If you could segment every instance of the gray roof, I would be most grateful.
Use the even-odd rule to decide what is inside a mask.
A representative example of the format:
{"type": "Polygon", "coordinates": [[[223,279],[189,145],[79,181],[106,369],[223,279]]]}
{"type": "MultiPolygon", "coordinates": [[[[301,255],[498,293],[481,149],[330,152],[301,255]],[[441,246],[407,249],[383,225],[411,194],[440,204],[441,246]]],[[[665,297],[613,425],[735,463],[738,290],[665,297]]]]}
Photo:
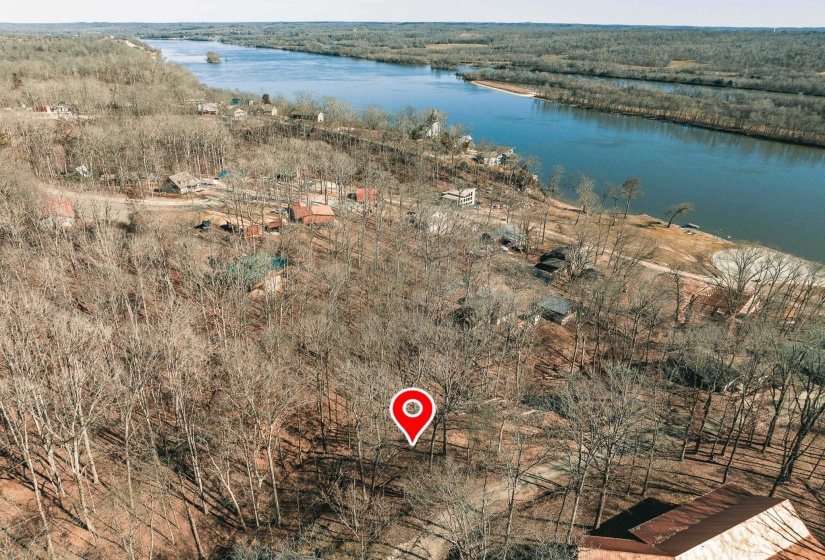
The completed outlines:
{"type": "Polygon", "coordinates": [[[548,295],[541,300],[537,305],[540,311],[545,312],[552,312],[561,315],[565,315],[575,306],[575,302],[556,295],[548,295]]]}
{"type": "Polygon", "coordinates": [[[170,181],[180,188],[189,188],[197,186],[200,182],[195,178],[188,172],[179,172],[179,173],[169,176],[168,180],[170,181]]]}
{"type": "Polygon", "coordinates": [[[491,239],[502,239],[512,244],[517,244],[523,242],[526,236],[520,228],[513,222],[508,222],[503,224],[492,230],[485,235],[491,239]]]}

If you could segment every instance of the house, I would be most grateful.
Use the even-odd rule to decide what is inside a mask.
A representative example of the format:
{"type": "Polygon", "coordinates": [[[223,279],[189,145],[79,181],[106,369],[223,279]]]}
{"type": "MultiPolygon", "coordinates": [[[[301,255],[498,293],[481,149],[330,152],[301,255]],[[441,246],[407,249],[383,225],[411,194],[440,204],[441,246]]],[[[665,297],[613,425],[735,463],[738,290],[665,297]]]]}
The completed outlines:
{"type": "Polygon", "coordinates": [[[475,159],[478,163],[489,166],[500,165],[504,164],[507,160],[509,156],[513,156],[515,147],[497,147],[492,150],[485,151],[478,153],[475,159]]]}
{"type": "Polygon", "coordinates": [[[536,264],[534,268],[548,276],[551,281],[566,271],[569,267],[569,263],[559,259],[546,259],[536,264]]]}
{"type": "Polygon", "coordinates": [[[236,261],[225,270],[231,280],[242,283],[249,292],[260,288],[267,293],[279,291],[283,289],[282,275],[289,262],[288,260],[269,253],[258,253],[242,257],[236,261]]]}
{"type": "Polygon", "coordinates": [[[811,560],[825,558],[825,548],[810,532],[788,499],[757,496],[735,484],[729,484],[634,527],[621,538],[587,536],[579,546],[578,558],[582,560],[811,560]]]}
{"type": "Polygon", "coordinates": [[[408,213],[409,222],[415,227],[421,230],[437,235],[442,235],[450,233],[453,229],[455,225],[455,220],[450,216],[448,216],[441,212],[437,212],[425,211],[420,214],[413,212],[408,213]]]}
{"type": "Polygon", "coordinates": [[[370,189],[360,188],[356,190],[355,196],[355,200],[360,203],[369,202],[374,202],[378,201],[378,193],[377,189],[370,189]]]}
{"type": "Polygon", "coordinates": [[[180,172],[170,176],[162,184],[160,188],[161,192],[180,194],[185,194],[193,190],[199,185],[199,181],[188,172],[180,172]]]}
{"type": "Polygon", "coordinates": [[[451,312],[451,316],[455,325],[464,328],[471,328],[479,325],[498,326],[515,318],[516,314],[512,301],[503,293],[484,291],[471,299],[463,298],[459,300],[460,307],[451,312]]]}
{"type": "Polygon", "coordinates": [[[576,304],[572,301],[556,295],[548,295],[535,305],[535,313],[546,319],[562,325],[565,324],[575,317],[576,309],[576,304]]]}
{"type": "Polygon", "coordinates": [[[261,225],[257,224],[250,224],[252,225],[240,227],[238,231],[241,236],[245,239],[253,239],[262,237],[262,230],[261,225]]]}
{"type": "Polygon", "coordinates": [[[225,117],[236,121],[243,120],[247,119],[248,115],[247,111],[239,107],[235,107],[229,109],[225,115],[225,117]]]}
{"type": "Polygon", "coordinates": [[[65,199],[54,198],[46,200],[43,204],[40,222],[41,226],[57,229],[58,228],[69,228],[75,225],[76,216],[72,201],[65,199]]]}
{"type": "Polygon", "coordinates": [[[461,149],[467,152],[475,151],[476,145],[472,136],[468,135],[464,135],[459,138],[457,142],[457,146],[461,149]]]}
{"type": "Polygon", "coordinates": [[[475,205],[475,200],[476,188],[469,188],[467,189],[446,191],[441,194],[442,199],[455,203],[460,207],[471,206],[475,205]]]}
{"type": "Polygon", "coordinates": [[[507,222],[486,233],[482,234],[482,240],[490,242],[500,242],[502,245],[516,248],[520,248],[526,241],[527,237],[517,225],[512,222],[507,222]]]}
{"type": "Polygon", "coordinates": [[[325,116],[323,112],[313,113],[302,113],[297,111],[291,113],[290,118],[294,121],[313,121],[321,123],[325,121],[325,116]]]}
{"type": "Polygon", "coordinates": [[[203,114],[210,115],[218,115],[218,103],[198,103],[197,106],[198,114],[205,115],[203,114]]]}
{"type": "Polygon", "coordinates": [[[290,213],[293,221],[302,221],[305,225],[314,224],[322,224],[334,222],[335,216],[333,209],[329,205],[317,204],[309,205],[303,202],[298,202],[291,205],[290,209],[290,213]]]}
{"type": "Polygon", "coordinates": [[[551,251],[544,254],[539,258],[539,261],[542,262],[549,260],[559,260],[566,261],[573,251],[573,245],[568,245],[555,248],[551,251]]]}
{"type": "Polygon", "coordinates": [[[433,110],[430,116],[427,124],[421,126],[414,130],[412,135],[414,139],[428,139],[437,138],[441,135],[442,127],[440,122],[440,118],[437,111],[433,110]]]}

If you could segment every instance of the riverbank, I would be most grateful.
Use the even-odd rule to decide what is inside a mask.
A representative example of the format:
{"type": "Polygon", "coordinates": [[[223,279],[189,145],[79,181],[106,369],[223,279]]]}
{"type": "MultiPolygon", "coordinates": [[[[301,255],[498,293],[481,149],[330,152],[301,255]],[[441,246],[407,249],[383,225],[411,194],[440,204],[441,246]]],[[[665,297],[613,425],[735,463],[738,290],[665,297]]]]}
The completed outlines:
{"type": "Polygon", "coordinates": [[[477,86],[516,95],[523,97],[534,98],[538,96],[538,92],[531,89],[510,84],[493,82],[481,80],[474,80],[469,82],[477,86]]]}
{"type": "Polygon", "coordinates": [[[508,93],[576,107],[608,113],[658,120],[678,124],[682,124],[715,131],[742,135],[790,144],[820,148],[825,148],[825,134],[764,125],[750,125],[742,123],[738,119],[717,115],[704,114],[692,108],[666,109],[634,105],[598,99],[569,90],[555,88],[551,91],[538,92],[528,84],[514,82],[491,80],[480,80],[464,74],[456,74],[461,78],[475,85],[508,93]]]}

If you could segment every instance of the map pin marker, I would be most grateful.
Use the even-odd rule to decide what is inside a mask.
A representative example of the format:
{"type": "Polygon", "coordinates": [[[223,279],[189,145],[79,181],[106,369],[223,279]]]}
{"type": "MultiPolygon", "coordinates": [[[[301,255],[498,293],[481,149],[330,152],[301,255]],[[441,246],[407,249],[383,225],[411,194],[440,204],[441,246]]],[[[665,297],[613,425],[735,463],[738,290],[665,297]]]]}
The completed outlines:
{"type": "Polygon", "coordinates": [[[432,421],[435,415],[436,409],[434,399],[427,392],[417,388],[408,388],[400,391],[392,398],[390,405],[390,414],[396,424],[405,435],[410,445],[414,447],[419,437],[432,421]],[[408,411],[408,405],[413,405],[414,409],[412,412],[408,411]]]}

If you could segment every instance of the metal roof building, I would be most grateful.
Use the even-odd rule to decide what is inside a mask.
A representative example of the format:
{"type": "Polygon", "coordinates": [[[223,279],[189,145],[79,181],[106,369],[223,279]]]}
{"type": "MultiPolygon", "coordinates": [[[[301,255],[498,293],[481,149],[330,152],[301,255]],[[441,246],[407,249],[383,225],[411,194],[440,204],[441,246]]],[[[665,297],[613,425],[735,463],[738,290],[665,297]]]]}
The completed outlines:
{"type": "Polygon", "coordinates": [[[633,538],[586,537],[579,549],[579,558],[585,560],[811,560],[825,558],[825,548],[809,531],[789,500],[754,495],[735,484],[728,485],[637,526],[629,531],[633,538]]]}

